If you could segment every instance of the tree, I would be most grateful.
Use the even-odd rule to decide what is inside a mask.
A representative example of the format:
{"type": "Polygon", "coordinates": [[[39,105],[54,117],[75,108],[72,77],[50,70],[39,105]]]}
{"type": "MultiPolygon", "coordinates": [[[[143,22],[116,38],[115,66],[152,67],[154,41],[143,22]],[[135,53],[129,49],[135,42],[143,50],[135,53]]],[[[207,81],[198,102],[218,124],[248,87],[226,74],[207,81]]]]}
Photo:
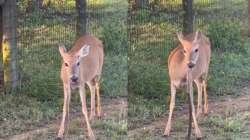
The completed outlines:
{"type": "Polygon", "coordinates": [[[143,8],[147,8],[149,5],[149,0],[129,0],[128,2],[130,6],[130,10],[132,11],[137,10],[143,8]]]}
{"type": "Polygon", "coordinates": [[[193,11],[193,0],[182,0],[183,4],[182,2],[184,12],[183,25],[183,33],[185,34],[192,33],[193,31],[193,22],[194,18],[193,11]]]}
{"type": "Polygon", "coordinates": [[[248,33],[250,36],[250,0],[247,0],[247,18],[248,22],[247,20],[248,24],[247,22],[248,29],[248,33]]]}
{"type": "MultiPolygon", "coordinates": [[[[4,81],[3,66],[3,61],[2,57],[0,57],[0,94],[3,94],[4,92],[4,81]]],[[[0,27],[0,45],[1,45],[0,48],[0,56],[2,56],[3,56],[2,51],[2,40],[3,32],[2,28],[1,29],[0,27]]],[[[0,26],[1,28],[2,26],[3,20],[3,18],[4,17],[0,16],[0,26]]],[[[0,8],[0,14],[1,16],[3,13],[3,11],[1,6],[0,8]]]]}
{"type": "Polygon", "coordinates": [[[17,86],[18,82],[18,72],[16,62],[17,55],[16,40],[16,0],[6,0],[2,7],[2,33],[3,31],[2,38],[2,45],[1,43],[2,48],[2,52],[3,60],[2,58],[3,63],[4,83],[5,87],[10,86],[13,91],[17,86]]]}
{"type": "Polygon", "coordinates": [[[75,5],[76,3],[76,8],[78,16],[77,17],[77,22],[76,27],[77,37],[78,37],[86,33],[87,19],[87,14],[86,12],[87,4],[86,0],[76,0],[75,5]]]}

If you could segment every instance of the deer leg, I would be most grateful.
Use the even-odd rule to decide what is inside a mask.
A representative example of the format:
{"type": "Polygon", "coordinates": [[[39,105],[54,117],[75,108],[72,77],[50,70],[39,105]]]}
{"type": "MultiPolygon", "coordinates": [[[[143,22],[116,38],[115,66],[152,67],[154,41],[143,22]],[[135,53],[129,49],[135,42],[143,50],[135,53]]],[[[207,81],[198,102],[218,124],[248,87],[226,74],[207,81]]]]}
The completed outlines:
{"type": "Polygon", "coordinates": [[[94,134],[90,125],[87,111],[86,102],[85,88],[84,84],[82,85],[80,85],[79,89],[80,95],[82,106],[82,112],[84,116],[86,122],[88,133],[88,135],[91,140],[95,140],[95,138],[94,134]]]}
{"type": "Polygon", "coordinates": [[[206,82],[207,81],[203,80],[203,84],[204,96],[204,114],[208,114],[208,97],[206,88],[207,88],[206,82]]]}
{"type": "Polygon", "coordinates": [[[175,103],[176,88],[171,82],[171,98],[169,110],[170,110],[169,113],[168,122],[167,122],[165,130],[164,135],[169,136],[170,134],[171,126],[171,122],[172,114],[174,109],[175,103]]]}
{"type": "Polygon", "coordinates": [[[191,92],[189,93],[190,95],[189,94],[190,98],[190,101],[192,109],[192,114],[195,130],[195,131],[197,138],[201,138],[202,137],[201,132],[198,125],[195,113],[195,108],[193,100],[193,89],[191,85],[191,92]]]}
{"type": "Polygon", "coordinates": [[[91,104],[90,115],[89,119],[92,120],[95,116],[95,96],[96,95],[95,91],[96,93],[95,89],[96,91],[95,86],[93,83],[89,82],[87,84],[89,87],[91,94],[91,104]]]}
{"type": "Polygon", "coordinates": [[[200,81],[196,80],[195,81],[197,88],[198,93],[197,106],[196,117],[198,118],[202,112],[202,83],[200,81]]]}
{"type": "Polygon", "coordinates": [[[71,96],[70,86],[66,84],[64,84],[64,101],[63,110],[63,114],[61,123],[57,138],[57,140],[58,140],[62,139],[65,132],[65,128],[67,132],[68,129],[69,115],[69,113],[70,96],[71,96]]]}
{"type": "Polygon", "coordinates": [[[102,116],[101,105],[100,90],[100,85],[99,81],[97,81],[95,87],[96,85],[96,89],[97,101],[97,116],[100,118],[102,116]]]}

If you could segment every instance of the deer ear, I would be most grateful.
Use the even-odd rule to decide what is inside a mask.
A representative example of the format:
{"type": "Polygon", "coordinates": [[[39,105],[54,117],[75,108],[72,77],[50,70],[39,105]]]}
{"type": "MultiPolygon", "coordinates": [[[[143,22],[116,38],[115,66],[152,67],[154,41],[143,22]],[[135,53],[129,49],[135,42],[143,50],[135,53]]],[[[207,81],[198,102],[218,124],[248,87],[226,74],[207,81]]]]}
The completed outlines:
{"type": "Polygon", "coordinates": [[[200,40],[201,36],[201,32],[200,31],[196,31],[194,40],[192,41],[195,42],[196,42],[200,40]]]}
{"type": "Polygon", "coordinates": [[[183,44],[184,40],[183,34],[181,32],[177,32],[176,34],[179,41],[183,44]]]}
{"type": "Polygon", "coordinates": [[[60,44],[59,47],[59,51],[62,57],[63,57],[66,52],[66,49],[64,45],[60,44]]]}
{"type": "Polygon", "coordinates": [[[87,56],[89,54],[90,46],[89,45],[86,45],[82,46],[82,47],[79,52],[79,55],[81,58],[87,56]]]}

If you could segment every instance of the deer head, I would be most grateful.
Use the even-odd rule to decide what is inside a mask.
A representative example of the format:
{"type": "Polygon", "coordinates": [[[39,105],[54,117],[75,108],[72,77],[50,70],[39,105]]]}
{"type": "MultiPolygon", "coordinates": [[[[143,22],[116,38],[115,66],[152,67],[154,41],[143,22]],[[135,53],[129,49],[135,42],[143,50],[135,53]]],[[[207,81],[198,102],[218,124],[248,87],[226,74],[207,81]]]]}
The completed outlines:
{"type": "Polygon", "coordinates": [[[201,38],[201,34],[200,31],[197,31],[195,34],[194,40],[190,41],[186,39],[185,38],[182,33],[177,33],[178,40],[180,41],[182,48],[183,49],[182,52],[184,56],[184,60],[188,68],[191,69],[195,66],[199,57],[199,49],[201,44],[200,42],[201,38]]]}
{"type": "Polygon", "coordinates": [[[59,51],[63,59],[63,64],[67,74],[67,76],[70,82],[70,84],[74,85],[78,83],[79,75],[80,71],[81,59],[89,54],[89,50],[90,46],[89,45],[85,45],[81,47],[81,48],[78,52],[72,53],[67,53],[66,48],[62,45],[59,46],[59,51]]]}

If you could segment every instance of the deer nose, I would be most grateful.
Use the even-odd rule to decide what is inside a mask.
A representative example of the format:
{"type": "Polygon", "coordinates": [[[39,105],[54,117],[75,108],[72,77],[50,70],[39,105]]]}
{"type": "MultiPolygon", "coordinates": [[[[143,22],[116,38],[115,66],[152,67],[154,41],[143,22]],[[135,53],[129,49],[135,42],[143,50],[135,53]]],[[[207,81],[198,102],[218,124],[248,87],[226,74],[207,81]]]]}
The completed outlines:
{"type": "Polygon", "coordinates": [[[189,65],[188,66],[190,69],[193,68],[195,64],[191,62],[187,64],[189,65]]]}
{"type": "Polygon", "coordinates": [[[79,77],[73,76],[71,78],[72,83],[73,82],[77,82],[78,78],[79,77]]]}

